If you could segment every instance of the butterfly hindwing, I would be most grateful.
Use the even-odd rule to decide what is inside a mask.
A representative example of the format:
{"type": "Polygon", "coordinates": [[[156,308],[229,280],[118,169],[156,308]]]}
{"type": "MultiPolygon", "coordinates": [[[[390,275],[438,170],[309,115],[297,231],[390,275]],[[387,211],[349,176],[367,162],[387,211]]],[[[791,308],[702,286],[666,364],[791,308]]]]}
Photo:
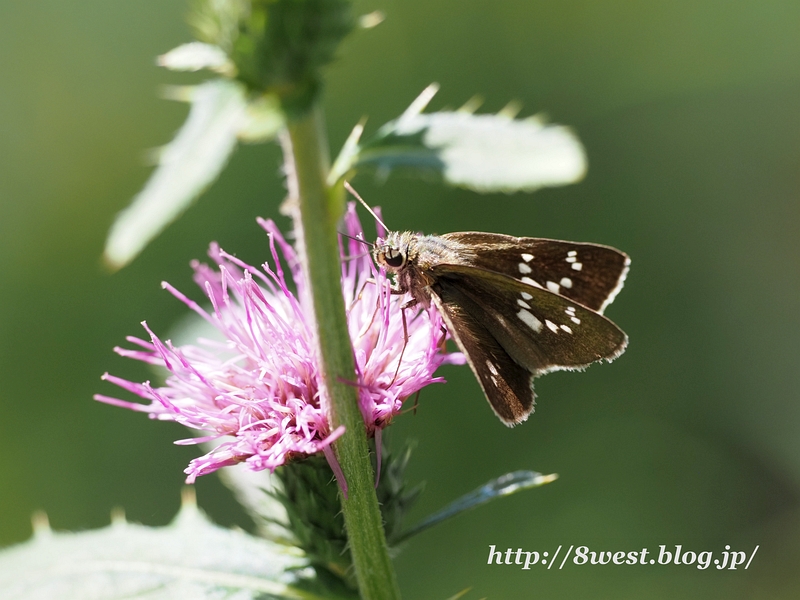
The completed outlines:
{"type": "Polygon", "coordinates": [[[481,322],[480,318],[477,318],[457,301],[457,296],[445,292],[443,297],[434,295],[432,299],[443,318],[451,335],[465,356],[495,414],[507,425],[512,426],[524,421],[533,410],[534,396],[531,373],[513,360],[481,322]]]}
{"type": "Polygon", "coordinates": [[[554,370],[583,368],[598,360],[612,360],[624,351],[628,339],[616,325],[602,315],[564,297],[495,272],[468,266],[442,264],[431,270],[436,279],[432,289],[451,332],[469,361],[496,413],[508,424],[515,424],[525,419],[534,406],[531,378],[554,370]]]}
{"type": "Polygon", "coordinates": [[[469,256],[469,265],[497,272],[561,295],[600,313],[611,303],[623,284],[630,262],[626,254],[607,246],[536,238],[516,237],[499,234],[476,232],[447,233],[441,237],[458,245],[462,253],[469,256]]]}

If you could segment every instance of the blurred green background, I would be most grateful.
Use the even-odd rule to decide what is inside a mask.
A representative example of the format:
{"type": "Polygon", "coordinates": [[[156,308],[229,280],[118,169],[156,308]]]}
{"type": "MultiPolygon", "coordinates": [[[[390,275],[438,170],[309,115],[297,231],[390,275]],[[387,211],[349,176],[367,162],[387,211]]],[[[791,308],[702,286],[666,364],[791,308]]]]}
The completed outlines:
{"type": "MultiPolygon", "coordinates": [[[[576,130],[589,152],[589,174],[581,184],[530,194],[484,196],[394,176],[383,186],[362,175],[353,183],[393,227],[440,233],[472,229],[611,244],[628,252],[634,261],[627,285],[607,314],[630,334],[630,348],[619,361],[577,374],[554,374],[537,381],[537,413],[524,425],[509,431],[493,416],[469,370],[447,368],[448,384],[423,391],[417,416],[401,417],[387,435],[396,447],[408,436],[418,440],[410,478],[428,485],[412,517],[419,518],[493,477],[518,468],[560,473],[558,482],[486,506],[412,539],[396,562],[405,598],[443,599],[470,585],[475,598],[796,598],[800,592],[800,367],[800,4],[786,0],[577,1],[377,0],[357,2],[359,11],[385,10],[386,22],[348,38],[330,72],[325,102],[332,146],[337,150],[355,121],[368,114],[371,129],[396,116],[432,80],[443,84],[433,107],[458,106],[478,92],[490,112],[519,99],[526,115],[541,111],[576,130]],[[689,566],[566,566],[562,571],[486,565],[489,545],[552,552],[559,544],[625,552],[682,544],[687,551],[760,549],[749,571],[700,570],[689,566]]],[[[190,39],[185,0],[122,2],[43,0],[0,4],[0,546],[28,539],[32,510],[44,509],[56,529],[78,530],[106,525],[112,507],[124,506],[129,519],[153,525],[167,523],[177,509],[184,467],[197,450],[171,444],[186,433],[179,427],[91,401],[92,393],[117,393],[98,378],[105,370],[139,381],[150,377],[144,366],[115,356],[110,349],[130,334],[141,335],[141,319],[163,334],[187,311],[158,285],[165,279],[199,299],[188,265],[213,240],[252,263],[264,261],[268,244],[254,217],[275,217],[284,194],[274,145],[241,147],[219,181],[128,268],[110,276],[99,260],[108,225],[146,181],[145,150],[167,142],[185,117],[187,106],[158,99],[159,85],[200,81],[200,76],[173,75],[154,66],[154,56],[190,39]]],[[[222,525],[250,525],[215,475],[197,482],[200,504],[222,525]]]]}

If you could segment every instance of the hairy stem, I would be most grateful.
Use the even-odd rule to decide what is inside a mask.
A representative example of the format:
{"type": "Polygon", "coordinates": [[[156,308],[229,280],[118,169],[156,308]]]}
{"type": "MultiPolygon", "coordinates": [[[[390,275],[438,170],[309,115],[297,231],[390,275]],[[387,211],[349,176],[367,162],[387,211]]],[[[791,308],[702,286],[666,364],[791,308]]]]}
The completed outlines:
{"type": "Polygon", "coordinates": [[[357,388],[351,384],[356,377],[351,343],[347,327],[341,284],[341,267],[337,237],[337,223],[343,212],[343,191],[339,188],[332,189],[325,185],[329,167],[326,135],[320,110],[316,107],[305,115],[290,120],[283,141],[290,195],[288,208],[293,218],[298,250],[310,286],[324,389],[330,402],[331,427],[345,426],[346,433],[335,442],[335,453],[346,479],[347,497],[342,496],[343,514],[361,596],[365,599],[399,599],[400,595],[393,567],[390,560],[374,485],[374,475],[370,459],[365,427],[358,405],[357,388]]]}

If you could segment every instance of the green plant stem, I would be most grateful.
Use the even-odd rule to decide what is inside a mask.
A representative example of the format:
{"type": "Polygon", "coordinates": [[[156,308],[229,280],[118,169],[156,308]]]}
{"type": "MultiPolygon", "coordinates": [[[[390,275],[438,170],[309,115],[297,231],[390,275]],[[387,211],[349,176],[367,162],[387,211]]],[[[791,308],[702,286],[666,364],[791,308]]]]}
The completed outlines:
{"type": "Polygon", "coordinates": [[[400,599],[399,589],[389,554],[374,486],[374,474],[370,459],[364,422],[358,406],[357,388],[352,383],[356,377],[351,343],[347,327],[341,284],[341,267],[337,237],[337,224],[343,212],[343,190],[327,188],[326,182],[329,166],[326,135],[320,110],[315,108],[305,115],[290,120],[288,126],[288,141],[284,142],[290,193],[289,208],[293,216],[299,254],[310,285],[324,385],[330,402],[331,427],[345,426],[346,433],[335,442],[334,448],[346,480],[348,495],[342,501],[343,514],[357,579],[362,598],[380,600],[400,599]]]}

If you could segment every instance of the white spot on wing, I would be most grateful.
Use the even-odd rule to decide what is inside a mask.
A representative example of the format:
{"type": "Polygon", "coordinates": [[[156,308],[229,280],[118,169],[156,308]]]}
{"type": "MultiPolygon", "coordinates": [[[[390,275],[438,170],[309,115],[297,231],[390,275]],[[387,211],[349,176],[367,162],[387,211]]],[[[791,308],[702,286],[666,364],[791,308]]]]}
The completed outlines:
{"type": "Polygon", "coordinates": [[[525,262],[530,262],[532,259],[533,261],[534,256],[528,253],[522,253],[521,256],[525,262]]]}
{"type": "Polygon", "coordinates": [[[521,299],[518,299],[517,302],[521,307],[528,309],[532,308],[531,307],[528,303],[521,299]]]}
{"type": "Polygon", "coordinates": [[[572,265],[572,269],[577,271],[581,271],[582,269],[582,263],[578,262],[574,262],[572,265]]]}
{"type": "Polygon", "coordinates": [[[545,320],[545,323],[549,329],[555,333],[559,332],[558,331],[558,326],[549,320],[545,320]]]}
{"type": "Polygon", "coordinates": [[[532,313],[525,309],[521,309],[516,315],[527,325],[537,333],[541,332],[542,328],[542,324],[540,320],[535,317],[532,313]]]}
{"type": "Polygon", "coordinates": [[[576,324],[580,324],[580,319],[574,316],[572,316],[570,320],[576,324]]]}
{"type": "Polygon", "coordinates": [[[569,278],[565,277],[560,280],[560,285],[563,287],[567,288],[571,288],[573,284],[572,280],[569,278]]]}
{"type": "Polygon", "coordinates": [[[521,274],[528,274],[532,272],[532,269],[525,263],[519,263],[518,267],[521,274]]]}
{"type": "Polygon", "coordinates": [[[547,281],[547,289],[552,292],[555,293],[559,293],[560,289],[560,285],[556,283],[551,281],[547,281]]]}
{"type": "Polygon", "coordinates": [[[566,325],[562,325],[564,324],[560,325],[560,328],[564,331],[571,334],[572,332],[572,330],[566,325]]]}
{"type": "Polygon", "coordinates": [[[533,298],[534,297],[530,294],[526,292],[522,292],[521,295],[524,300],[529,300],[533,298]]]}
{"type": "Polygon", "coordinates": [[[494,364],[489,360],[487,360],[486,363],[487,367],[492,374],[496,376],[499,375],[499,374],[494,364]]]}
{"type": "Polygon", "coordinates": [[[521,280],[522,282],[527,284],[541,289],[542,287],[539,283],[532,279],[528,277],[522,277],[521,280]]]}
{"type": "Polygon", "coordinates": [[[572,250],[567,253],[568,257],[574,257],[577,255],[577,251],[576,250],[572,250]]]}

